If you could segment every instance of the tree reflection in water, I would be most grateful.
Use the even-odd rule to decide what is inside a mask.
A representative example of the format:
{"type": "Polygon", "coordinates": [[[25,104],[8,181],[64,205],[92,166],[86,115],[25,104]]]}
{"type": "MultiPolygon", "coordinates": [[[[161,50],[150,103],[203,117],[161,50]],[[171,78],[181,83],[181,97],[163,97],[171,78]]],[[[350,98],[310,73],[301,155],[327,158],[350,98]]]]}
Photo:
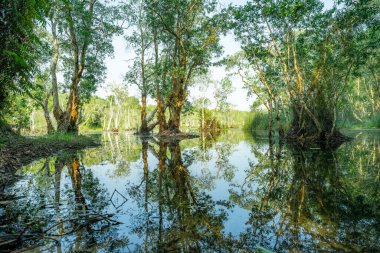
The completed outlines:
{"type": "Polygon", "coordinates": [[[379,231],[379,205],[380,201],[379,188],[379,141],[374,141],[372,154],[368,156],[368,147],[363,142],[347,143],[338,150],[322,150],[318,148],[306,151],[295,147],[287,147],[284,153],[284,147],[280,144],[272,145],[252,145],[252,151],[259,160],[250,164],[245,182],[241,185],[234,185],[231,196],[235,203],[250,210],[249,226],[241,236],[239,243],[248,251],[258,245],[262,245],[277,252],[308,252],[312,251],[375,252],[379,249],[380,242],[379,231]],[[367,176],[360,176],[360,170],[366,170],[367,176]],[[351,149],[357,150],[348,155],[351,149]],[[364,184],[372,182],[372,186],[364,184]]]}
{"type": "Polygon", "coordinates": [[[283,144],[241,135],[237,132],[229,132],[215,140],[200,139],[166,142],[153,139],[137,140],[130,136],[108,134],[104,136],[105,143],[103,147],[41,160],[23,168],[20,173],[25,177],[8,190],[23,197],[1,209],[0,241],[14,240],[13,249],[39,245],[38,251],[59,252],[255,252],[258,248],[281,252],[380,252],[380,147],[378,135],[364,134],[335,150],[313,148],[305,150],[283,144]],[[114,205],[112,197],[115,191],[123,197],[123,203],[114,205]]]}
{"type": "Polygon", "coordinates": [[[182,156],[179,141],[169,142],[157,142],[150,144],[146,141],[142,143],[142,153],[144,168],[144,180],[145,186],[143,198],[141,192],[141,185],[130,185],[129,196],[138,202],[139,206],[143,207],[145,211],[137,212],[136,217],[133,217],[134,222],[133,231],[138,234],[140,238],[145,238],[142,245],[136,245],[136,251],[151,252],[192,252],[219,251],[228,247],[225,236],[223,234],[223,223],[227,217],[225,209],[229,207],[227,203],[213,201],[210,196],[203,192],[196,185],[195,179],[191,177],[188,167],[194,158],[193,156],[182,156]],[[152,155],[156,157],[158,161],[157,166],[148,175],[148,148],[152,155]]]}
{"type": "Polygon", "coordinates": [[[25,250],[37,247],[42,251],[57,252],[77,252],[90,250],[106,250],[114,247],[118,244],[122,246],[129,243],[125,236],[119,238],[111,226],[119,223],[112,218],[113,215],[107,213],[108,198],[106,190],[92,173],[83,167],[77,154],[57,157],[52,164],[49,158],[43,162],[43,168],[33,174],[34,166],[30,167],[32,175],[13,189],[15,193],[23,197],[5,209],[1,222],[4,226],[3,237],[14,241],[14,243],[3,245],[4,252],[17,248],[25,250]],[[68,172],[62,179],[64,171],[68,172]],[[114,236],[114,241],[110,240],[114,236]]]}

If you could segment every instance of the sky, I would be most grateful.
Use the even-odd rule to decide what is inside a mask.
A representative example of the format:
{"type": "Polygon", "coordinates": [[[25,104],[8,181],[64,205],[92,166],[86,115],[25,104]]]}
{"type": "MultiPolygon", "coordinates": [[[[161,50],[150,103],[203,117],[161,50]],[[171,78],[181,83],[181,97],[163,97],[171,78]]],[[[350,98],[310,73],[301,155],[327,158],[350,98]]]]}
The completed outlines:
{"type": "MultiPolygon", "coordinates": [[[[106,84],[121,85],[127,85],[123,80],[125,74],[128,70],[132,60],[135,56],[133,48],[129,47],[125,40],[121,35],[113,38],[114,53],[114,57],[107,57],[105,61],[107,69],[107,73],[106,78],[101,88],[98,88],[97,95],[104,98],[107,94],[106,84]]],[[[254,97],[248,97],[247,92],[243,87],[242,82],[237,77],[229,76],[233,83],[234,90],[228,97],[227,101],[232,104],[235,109],[246,111],[250,111],[250,106],[254,100],[254,97]]],[[[240,50],[240,45],[234,38],[232,33],[221,38],[221,43],[224,49],[224,56],[232,55],[240,50]]],[[[212,67],[210,70],[212,77],[215,81],[220,81],[223,77],[227,76],[227,74],[223,67],[212,67]]],[[[221,7],[231,4],[236,5],[241,5],[247,2],[249,0],[220,0],[221,7]]],[[[136,87],[132,86],[127,86],[130,95],[139,96],[139,93],[136,87]]],[[[190,100],[199,95],[198,89],[194,87],[190,89],[190,100]]],[[[333,0],[323,0],[326,9],[333,7],[333,0]]],[[[212,102],[213,93],[213,88],[211,85],[208,90],[208,96],[212,102]]],[[[154,100],[149,100],[148,103],[153,104],[154,100]]],[[[215,105],[215,103],[211,103],[211,107],[215,105]]]]}

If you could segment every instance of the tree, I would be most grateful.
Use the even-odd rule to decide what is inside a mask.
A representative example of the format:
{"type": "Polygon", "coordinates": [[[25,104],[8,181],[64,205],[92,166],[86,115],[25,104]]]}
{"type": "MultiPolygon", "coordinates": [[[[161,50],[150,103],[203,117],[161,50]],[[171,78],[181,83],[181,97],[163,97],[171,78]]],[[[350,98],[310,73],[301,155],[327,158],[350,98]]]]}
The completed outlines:
{"type": "Polygon", "coordinates": [[[216,110],[223,113],[224,114],[225,124],[227,124],[227,127],[229,127],[228,118],[228,113],[231,109],[232,105],[227,101],[228,97],[228,95],[232,93],[234,90],[232,83],[232,81],[227,77],[225,77],[216,85],[214,94],[216,101],[216,110]]]}
{"type": "Polygon", "coordinates": [[[286,101],[286,93],[280,90],[280,86],[276,85],[275,81],[268,86],[268,81],[263,74],[262,70],[251,63],[246,54],[245,51],[241,51],[233,55],[228,57],[225,61],[226,68],[230,73],[239,77],[243,83],[243,87],[247,90],[248,96],[254,96],[255,100],[252,106],[251,105],[252,110],[259,111],[265,108],[268,115],[268,137],[272,139],[274,127],[274,114],[276,119],[278,135],[282,138],[284,135],[284,131],[280,120],[282,112],[285,111],[285,115],[287,115],[287,109],[285,104],[284,106],[284,101],[286,101]]]}
{"type": "Polygon", "coordinates": [[[1,68],[0,77],[0,110],[4,109],[8,95],[11,94],[29,93],[33,88],[31,79],[35,70],[35,63],[39,57],[39,52],[38,48],[39,40],[35,33],[35,28],[37,24],[43,22],[44,15],[44,11],[46,7],[46,1],[24,0],[17,0],[13,1],[1,1],[0,6],[1,13],[0,24],[0,64],[1,68]]]}
{"type": "Polygon", "coordinates": [[[101,1],[94,0],[88,1],[75,0],[71,1],[51,1],[52,7],[50,11],[50,24],[54,49],[53,57],[50,70],[51,74],[54,115],[57,122],[57,132],[78,132],[78,120],[81,104],[81,99],[87,97],[96,90],[96,86],[104,77],[104,64],[103,59],[113,52],[112,41],[112,35],[120,31],[119,27],[115,25],[115,15],[114,8],[101,1]],[[69,97],[65,108],[61,108],[59,100],[59,90],[57,78],[57,68],[59,59],[62,59],[62,63],[64,67],[65,87],[69,92],[69,97]]]}
{"type": "Polygon", "coordinates": [[[165,35],[159,37],[166,56],[167,64],[167,73],[170,81],[169,92],[166,103],[169,109],[170,114],[166,133],[171,134],[180,133],[180,127],[181,111],[188,97],[188,89],[191,84],[191,79],[195,73],[205,71],[211,62],[211,58],[220,52],[220,48],[218,43],[219,37],[220,25],[218,19],[212,16],[216,9],[217,2],[212,0],[204,0],[200,1],[190,0],[167,0],[163,1],[155,1],[148,6],[156,16],[156,28],[165,35]]]}
{"type": "Polygon", "coordinates": [[[340,9],[337,16],[337,24],[340,28],[345,30],[349,39],[345,40],[345,44],[351,45],[347,49],[346,53],[355,63],[352,69],[352,78],[347,80],[349,85],[346,94],[343,98],[342,104],[344,104],[343,111],[341,118],[343,124],[357,122],[361,125],[367,124],[366,127],[380,127],[380,121],[379,111],[380,107],[380,97],[379,66],[380,68],[379,56],[380,50],[378,42],[380,38],[380,21],[377,17],[379,10],[379,3],[373,0],[357,1],[337,1],[345,7],[340,9]]]}
{"type": "Polygon", "coordinates": [[[347,87],[347,82],[357,61],[347,54],[352,48],[350,41],[349,30],[337,25],[336,9],[324,11],[323,5],[319,0],[305,1],[268,1],[264,2],[256,0],[246,4],[245,6],[231,9],[234,20],[233,25],[236,37],[240,40],[248,60],[257,72],[257,78],[265,87],[268,93],[269,105],[279,112],[281,106],[278,94],[286,93],[293,117],[290,130],[286,138],[302,142],[308,141],[329,142],[337,139],[341,139],[342,135],[337,131],[336,121],[340,103],[347,87]]]}
{"type": "Polygon", "coordinates": [[[152,76],[153,76],[152,63],[152,59],[148,57],[148,50],[150,49],[152,42],[152,38],[148,24],[147,1],[143,0],[136,2],[132,2],[123,7],[128,9],[125,13],[130,20],[130,22],[134,28],[131,35],[126,36],[127,41],[136,49],[137,56],[131,69],[127,72],[125,80],[137,86],[141,93],[141,104],[140,124],[139,134],[148,134],[157,124],[148,125],[150,120],[152,120],[155,112],[148,117],[147,112],[147,97],[152,94],[154,90],[152,76]]]}
{"type": "Polygon", "coordinates": [[[110,104],[109,109],[109,119],[108,124],[106,130],[108,131],[112,130],[117,132],[120,128],[121,124],[122,108],[124,104],[123,101],[126,102],[128,101],[128,93],[127,89],[119,86],[111,86],[111,94],[110,94],[107,99],[111,102],[108,103],[110,104]],[[116,108],[116,114],[114,109],[114,108],[116,108]]]}
{"type": "Polygon", "coordinates": [[[206,127],[206,108],[211,105],[211,101],[210,100],[207,96],[209,89],[210,86],[216,82],[210,77],[211,73],[208,72],[203,74],[198,75],[193,78],[193,82],[195,86],[198,86],[198,89],[201,94],[200,95],[194,102],[194,103],[196,107],[201,108],[201,113],[200,128],[202,132],[206,127]]]}

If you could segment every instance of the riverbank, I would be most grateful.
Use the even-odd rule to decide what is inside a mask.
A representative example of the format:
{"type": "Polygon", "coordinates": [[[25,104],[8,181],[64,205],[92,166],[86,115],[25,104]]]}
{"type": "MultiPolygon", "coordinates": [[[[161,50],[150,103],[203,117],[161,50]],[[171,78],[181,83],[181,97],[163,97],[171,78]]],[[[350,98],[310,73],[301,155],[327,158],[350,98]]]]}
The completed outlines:
{"type": "Polygon", "coordinates": [[[0,136],[0,172],[2,176],[0,178],[0,185],[6,182],[13,174],[16,169],[37,159],[54,155],[61,152],[78,150],[89,147],[94,147],[101,144],[92,136],[75,135],[65,134],[57,134],[34,137],[28,137],[7,133],[0,136]]]}

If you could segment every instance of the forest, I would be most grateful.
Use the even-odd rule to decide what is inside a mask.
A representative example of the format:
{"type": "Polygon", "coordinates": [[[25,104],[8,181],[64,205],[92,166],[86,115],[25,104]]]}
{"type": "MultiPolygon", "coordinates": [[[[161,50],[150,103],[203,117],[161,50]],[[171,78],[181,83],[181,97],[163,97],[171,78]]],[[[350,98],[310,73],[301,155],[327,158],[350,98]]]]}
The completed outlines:
{"type": "Polygon", "coordinates": [[[2,3],[1,52],[1,124],[26,133],[78,132],[78,128],[108,130],[133,130],[144,135],[154,130],[162,135],[177,133],[188,128],[201,129],[232,127],[269,130],[269,135],[276,133],[283,138],[305,141],[327,140],[336,137],[340,128],[377,128],[380,123],[380,107],[378,3],[374,1],[337,1],[333,8],[325,9],[321,1],[248,1],[245,5],[224,7],[216,1],[41,1],[6,1],[2,3]],[[113,53],[113,36],[122,36],[135,53],[132,64],[126,69],[123,83],[104,85],[106,65],[104,59],[113,53]],[[226,99],[233,90],[232,75],[243,81],[245,91],[256,100],[250,106],[252,113],[232,113],[233,106],[226,99]],[[236,54],[223,56],[220,40],[229,32],[242,46],[236,54]],[[213,66],[223,66],[227,74],[223,80],[213,80],[209,69],[213,66]],[[105,85],[109,91],[103,98],[96,96],[95,91],[105,85]],[[133,86],[138,89],[138,94],[130,96],[127,89],[133,86]],[[191,91],[197,88],[202,92],[190,101],[191,91]],[[221,116],[225,114],[238,116],[232,120],[221,116]],[[219,124],[206,125],[205,121],[214,121],[219,124]],[[213,102],[207,95],[212,92],[213,102]]]}
{"type": "Polygon", "coordinates": [[[374,252],[380,249],[379,174],[380,132],[380,2],[376,0],[43,0],[1,0],[0,5],[0,198],[0,251],[29,250],[56,252],[80,252],[89,248],[94,252],[293,252],[313,251],[374,252]],[[245,225],[240,228],[230,224],[233,218],[245,225]],[[39,215],[50,215],[52,220],[46,223],[39,215]],[[356,238],[350,225],[360,227],[356,238]],[[115,242],[105,242],[108,236],[115,238],[115,242]],[[365,233],[369,234],[368,244],[364,243],[365,233]],[[38,216],[27,216],[35,211],[38,216]]]}

